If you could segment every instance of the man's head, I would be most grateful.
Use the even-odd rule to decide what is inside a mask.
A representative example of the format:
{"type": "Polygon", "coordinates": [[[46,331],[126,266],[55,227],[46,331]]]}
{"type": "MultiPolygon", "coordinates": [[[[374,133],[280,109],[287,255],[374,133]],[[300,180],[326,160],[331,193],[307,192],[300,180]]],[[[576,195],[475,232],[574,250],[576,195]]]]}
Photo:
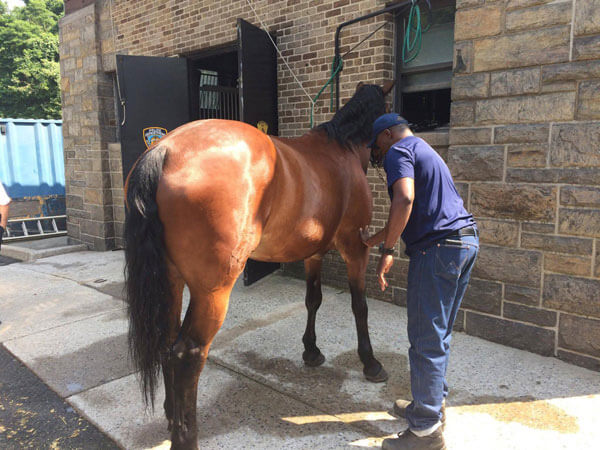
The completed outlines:
{"type": "Polygon", "coordinates": [[[384,155],[391,146],[400,140],[407,136],[412,135],[408,121],[396,113],[387,113],[376,119],[373,125],[372,135],[372,139],[369,145],[371,149],[371,162],[374,166],[381,165],[384,155]]]}

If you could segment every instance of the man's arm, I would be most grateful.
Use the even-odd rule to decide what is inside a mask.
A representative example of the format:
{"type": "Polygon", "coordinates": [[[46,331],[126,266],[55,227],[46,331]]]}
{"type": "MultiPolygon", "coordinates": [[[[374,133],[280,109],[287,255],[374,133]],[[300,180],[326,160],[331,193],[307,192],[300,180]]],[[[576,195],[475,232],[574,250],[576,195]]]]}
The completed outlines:
{"type": "Polygon", "coordinates": [[[385,229],[386,231],[384,245],[385,248],[393,248],[401,235],[409,219],[411,213],[414,200],[414,180],[411,178],[400,178],[392,185],[393,197],[390,208],[388,220],[385,229]]]}
{"type": "Polygon", "coordinates": [[[8,217],[9,213],[9,206],[8,204],[6,205],[0,205],[0,226],[5,229],[7,226],[8,217]]]}
{"type": "MultiPolygon", "coordinates": [[[[387,224],[384,229],[385,235],[384,248],[393,248],[404,229],[409,219],[411,213],[414,200],[414,179],[406,177],[398,179],[392,186],[393,196],[387,224]]],[[[385,274],[389,272],[393,264],[393,255],[382,254],[377,269],[377,276],[382,292],[388,285],[385,274]]]]}

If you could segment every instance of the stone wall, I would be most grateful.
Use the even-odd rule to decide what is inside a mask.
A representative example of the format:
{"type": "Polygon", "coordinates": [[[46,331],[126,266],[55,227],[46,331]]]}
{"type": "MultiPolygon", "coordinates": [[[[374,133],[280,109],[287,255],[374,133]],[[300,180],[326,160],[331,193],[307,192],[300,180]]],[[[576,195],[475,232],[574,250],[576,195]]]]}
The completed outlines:
{"type": "MultiPolygon", "coordinates": [[[[421,135],[446,159],[467,207],[476,217],[481,230],[482,251],[456,327],[478,336],[600,370],[600,192],[600,11],[595,0],[457,0],[451,128],[421,135]]],[[[246,0],[228,2],[200,1],[98,0],[94,4],[68,15],[61,22],[61,62],[69,235],[99,250],[121,245],[123,202],[120,151],[116,135],[113,76],[115,53],[152,56],[182,56],[236,41],[236,19],[240,17],[259,25],[246,0]]],[[[386,6],[384,0],[339,1],[289,0],[251,0],[305,89],[314,96],[329,76],[335,29],[340,23],[386,6]]],[[[358,81],[379,83],[394,76],[394,35],[390,17],[381,17],[347,27],[342,34],[342,53],[386,20],[390,23],[347,59],[341,78],[342,102],[350,97],[358,81]]],[[[279,57],[278,72],[280,135],[297,136],[308,130],[309,101],[279,57]]],[[[400,243],[388,291],[380,293],[374,275],[377,258],[374,254],[368,268],[368,295],[405,305],[407,261],[400,243]]],[[[375,170],[368,170],[374,198],[373,228],[384,226],[389,206],[386,189],[375,170]]],[[[337,252],[326,256],[323,276],[326,283],[343,287],[347,285],[345,267],[337,252]]],[[[315,123],[330,119],[328,91],[324,93],[316,111],[315,123]]],[[[285,265],[290,273],[301,274],[301,264],[285,265]]]]}
{"type": "Polygon", "coordinates": [[[68,234],[73,240],[85,243],[91,248],[101,250],[113,249],[116,242],[113,210],[112,183],[110,174],[108,144],[116,140],[116,127],[112,76],[103,71],[101,53],[102,44],[100,26],[102,16],[106,22],[108,16],[104,10],[105,2],[98,2],[65,16],[60,22],[59,48],[60,58],[63,126],[63,141],[65,158],[67,221],[68,234]]]}
{"type": "Polygon", "coordinates": [[[550,355],[600,370],[600,352],[594,342],[600,342],[600,262],[598,258],[600,223],[600,9],[595,0],[557,1],[531,0],[490,1],[458,0],[456,14],[455,47],[461,54],[460,70],[456,64],[452,88],[452,110],[448,164],[455,178],[467,191],[465,198],[481,229],[481,252],[464,305],[464,328],[468,333],[545,355],[550,355]]]}

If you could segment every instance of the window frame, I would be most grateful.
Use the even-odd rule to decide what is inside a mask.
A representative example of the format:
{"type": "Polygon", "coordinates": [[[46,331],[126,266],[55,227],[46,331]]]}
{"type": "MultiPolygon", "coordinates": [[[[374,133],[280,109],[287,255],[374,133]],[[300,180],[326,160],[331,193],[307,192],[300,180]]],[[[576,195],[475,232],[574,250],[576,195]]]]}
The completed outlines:
{"type": "MultiPolygon", "coordinates": [[[[394,74],[396,82],[396,87],[394,97],[394,108],[398,113],[403,114],[402,101],[402,87],[403,75],[434,72],[444,70],[453,69],[453,54],[450,55],[450,60],[446,62],[437,63],[414,67],[403,68],[402,56],[403,36],[403,19],[408,15],[408,10],[400,14],[394,14],[393,19],[395,35],[395,45],[394,49],[395,55],[394,74]]],[[[456,0],[431,0],[433,10],[444,7],[453,6],[456,13],[456,0]]],[[[429,92],[437,90],[437,89],[418,91],[421,92],[429,92]]]]}

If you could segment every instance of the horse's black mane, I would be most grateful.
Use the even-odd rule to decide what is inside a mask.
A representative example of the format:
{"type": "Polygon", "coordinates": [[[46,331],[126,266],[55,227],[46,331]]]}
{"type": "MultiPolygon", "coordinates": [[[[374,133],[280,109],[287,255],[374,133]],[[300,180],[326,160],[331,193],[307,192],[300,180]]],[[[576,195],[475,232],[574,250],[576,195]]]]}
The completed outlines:
{"type": "Polygon", "coordinates": [[[324,130],[330,139],[335,139],[341,146],[349,148],[362,143],[369,141],[371,137],[372,125],[376,118],[384,112],[385,107],[383,90],[380,86],[374,85],[362,85],[353,96],[334,116],[330,121],[321,124],[316,127],[316,130],[324,130]]]}

